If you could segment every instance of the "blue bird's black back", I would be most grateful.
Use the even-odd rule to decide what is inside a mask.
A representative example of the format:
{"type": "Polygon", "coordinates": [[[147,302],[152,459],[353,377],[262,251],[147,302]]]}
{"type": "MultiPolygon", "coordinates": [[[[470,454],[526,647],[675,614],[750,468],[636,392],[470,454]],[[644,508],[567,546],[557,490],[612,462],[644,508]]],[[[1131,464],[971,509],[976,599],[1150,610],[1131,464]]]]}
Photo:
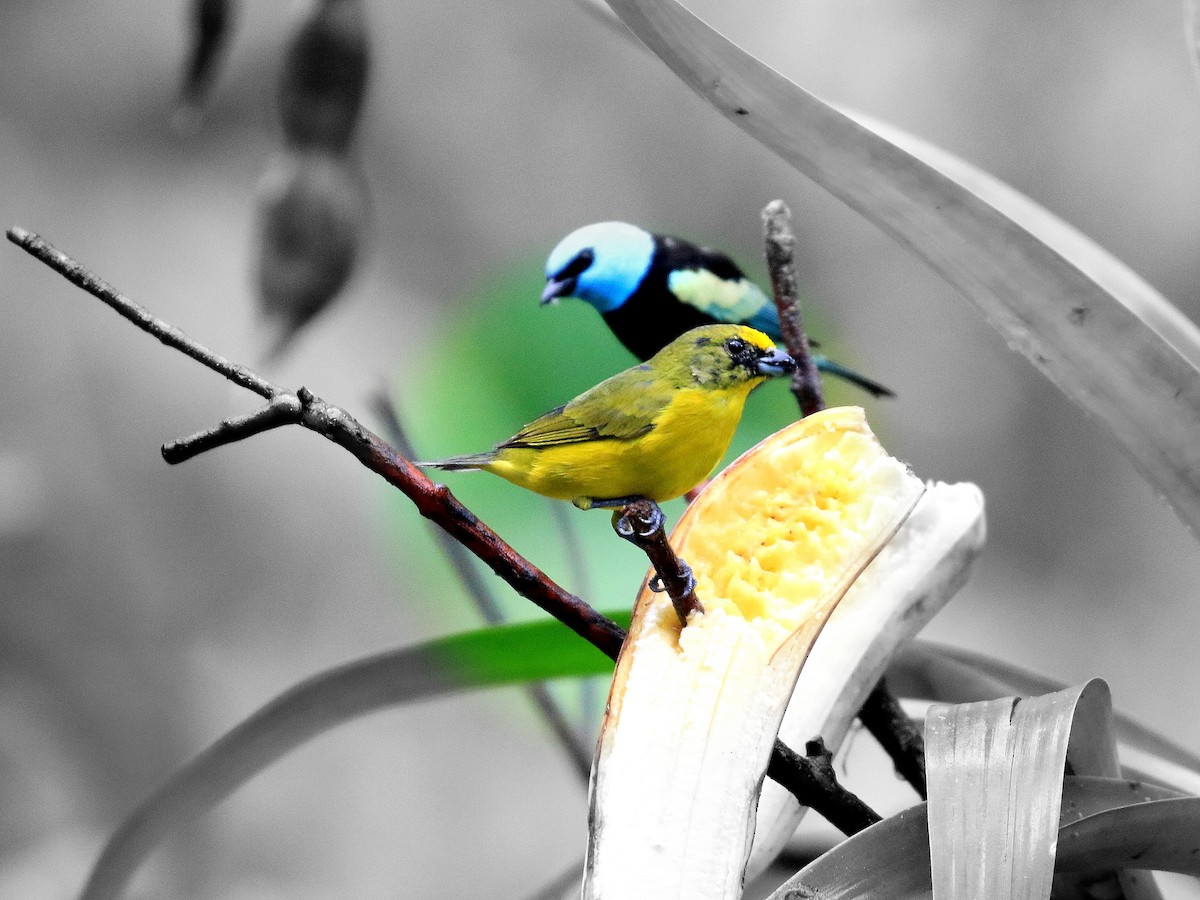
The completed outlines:
{"type": "Polygon", "coordinates": [[[655,249],[650,267],[639,286],[620,307],[601,315],[622,344],[642,360],[646,360],[683,333],[695,327],[714,324],[720,321],[690,304],[680,300],[670,290],[668,280],[672,272],[683,270],[708,270],[719,278],[735,281],[745,277],[740,268],[727,256],[719,252],[668,236],[654,235],[655,249]]]}

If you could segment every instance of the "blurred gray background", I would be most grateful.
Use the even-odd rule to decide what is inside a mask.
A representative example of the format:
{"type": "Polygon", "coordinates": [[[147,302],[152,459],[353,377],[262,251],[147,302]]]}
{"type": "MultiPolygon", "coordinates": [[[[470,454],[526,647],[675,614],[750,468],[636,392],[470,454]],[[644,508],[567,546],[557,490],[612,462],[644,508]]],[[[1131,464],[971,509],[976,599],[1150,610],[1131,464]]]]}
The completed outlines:
{"type": "MultiPolygon", "coordinates": [[[[1192,748],[1200,747],[1197,543],[1101,431],[1005,344],[952,288],[698,101],[655,59],[572,0],[390,4],[371,0],[374,68],[357,151],[371,188],[373,221],[356,275],[344,295],[267,374],[367,416],[366,397],[385,379],[466,378],[462,299],[521,261],[535,303],[538,260],[572,227],[616,217],[709,241],[754,264],[759,255],[760,207],[781,196],[796,215],[803,283],[847,359],[897,389],[899,400],[865,404],[887,447],[925,477],[979,482],[988,497],[990,543],[972,581],[926,633],[1072,682],[1098,675],[1110,681],[1117,706],[1192,748]]],[[[150,339],[9,245],[0,253],[0,706],[0,897],[67,898],[118,818],[191,755],[292,682],[344,660],[445,632],[471,621],[456,587],[413,566],[421,522],[341,450],[297,429],[275,432],[169,469],[159,444],[253,407],[253,398],[150,339]]],[[[732,4],[695,0],[693,10],[804,87],[924,136],[1008,181],[1095,238],[1196,319],[1200,198],[1200,104],[1176,0],[1128,4],[818,0],[732,4]]],[[[179,2],[8,0],[0,9],[0,221],[40,232],[153,310],[229,357],[253,363],[262,347],[252,299],[254,187],[278,141],[272,102],[281,51],[305,4],[267,0],[244,4],[204,129],[185,139],[168,126],[184,53],[186,7],[179,2]]],[[[585,793],[516,692],[487,692],[376,715],[324,736],[268,771],[156,856],[140,893],[209,898],[527,897],[583,853],[585,793]]],[[[631,602],[642,566],[621,548],[621,588],[605,583],[602,607],[631,602]]],[[[897,809],[913,797],[865,788],[867,799],[897,809]]],[[[545,409],[587,385],[564,383],[563,395],[534,398],[545,409]]],[[[551,335],[536,365],[557,365],[551,335]]]]}

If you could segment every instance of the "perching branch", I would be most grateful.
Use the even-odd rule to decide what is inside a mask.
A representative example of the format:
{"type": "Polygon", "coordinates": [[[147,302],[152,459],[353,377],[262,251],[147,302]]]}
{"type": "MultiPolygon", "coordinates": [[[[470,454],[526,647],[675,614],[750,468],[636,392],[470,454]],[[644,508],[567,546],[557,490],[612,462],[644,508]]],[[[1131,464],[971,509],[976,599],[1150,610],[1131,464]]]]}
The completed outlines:
{"type": "Polygon", "coordinates": [[[652,590],[666,591],[682,623],[686,626],[689,614],[704,610],[694,591],[695,579],[691,569],[674,551],[667,540],[664,515],[656,503],[647,499],[638,499],[627,504],[614,514],[613,527],[618,535],[641,549],[646,554],[656,573],[649,583],[652,590]]]}
{"type": "MultiPolygon", "coordinates": [[[[797,366],[792,376],[791,389],[797,400],[803,417],[825,408],[821,379],[810,350],[800,311],[794,255],[795,237],[790,224],[790,212],[782,200],[773,200],[762,211],[766,255],[775,302],[779,313],[782,337],[797,366]]],[[[859,718],[892,758],[897,771],[907,780],[923,799],[926,795],[923,735],[902,712],[896,699],[881,680],[859,712],[859,718]]]]}
{"type": "Polygon", "coordinates": [[[775,303],[778,310],[782,336],[787,349],[797,364],[791,378],[791,390],[798,402],[803,417],[824,409],[823,387],[807,338],[800,309],[796,269],[794,263],[794,249],[796,240],[790,224],[790,212],[782,200],[774,200],[765,207],[762,214],[767,261],[775,303]]]}
{"type": "MultiPolygon", "coordinates": [[[[290,393],[242,366],[231,363],[152,314],[38,236],[20,227],[11,227],[7,233],[9,240],[167,345],[270,401],[262,410],[163,446],[168,462],[179,462],[200,453],[282,425],[297,424],[321,435],[354,455],[362,464],[402,492],[423,515],[444,529],[521,595],[530,600],[615,661],[626,631],[576,596],[564,590],[484,524],[443,485],[433,483],[407,459],[339,407],[332,406],[302,387],[290,393]]],[[[834,822],[849,820],[851,801],[862,802],[838,785],[831,770],[823,774],[812,760],[800,757],[777,740],[768,773],[796,795],[797,800],[834,822]]]]}

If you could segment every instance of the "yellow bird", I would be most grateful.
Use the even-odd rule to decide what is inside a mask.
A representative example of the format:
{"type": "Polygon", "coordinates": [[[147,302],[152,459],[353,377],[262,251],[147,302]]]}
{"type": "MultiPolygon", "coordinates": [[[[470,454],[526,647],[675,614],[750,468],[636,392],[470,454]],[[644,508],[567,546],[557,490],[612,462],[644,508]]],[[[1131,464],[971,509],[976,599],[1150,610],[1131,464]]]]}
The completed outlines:
{"type": "Polygon", "coordinates": [[[763,333],[747,326],[722,324],[694,328],[673,341],[646,362],[619,373],[522,428],[516,435],[487,452],[417,464],[448,470],[479,469],[489,471],[521,487],[552,498],[570,500],[579,508],[618,507],[637,497],[661,502],[684,494],[711,474],[729,447],[749,392],[769,378],[794,371],[795,362],[763,333]]]}

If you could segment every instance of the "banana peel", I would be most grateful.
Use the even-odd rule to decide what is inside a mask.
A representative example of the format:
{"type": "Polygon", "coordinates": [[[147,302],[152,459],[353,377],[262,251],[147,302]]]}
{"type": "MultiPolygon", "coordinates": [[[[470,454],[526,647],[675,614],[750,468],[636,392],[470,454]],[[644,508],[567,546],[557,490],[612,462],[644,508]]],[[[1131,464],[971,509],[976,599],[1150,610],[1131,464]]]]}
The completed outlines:
{"type": "MultiPolygon", "coordinates": [[[[944,606],[966,581],[973,563],[984,546],[986,534],[983,493],[972,483],[931,483],[906,520],[834,608],[803,665],[777,736],[789,746],[801,750],[807,741],[819,735],[828,749],[836,753],[863,703],[898,653],[944,606]]],[[[765,781],[759,798],[753,849],[747,868],[747,879],[755,878],[776,858],[807,812],[791,793],[773,781],[765,781]]]]}
{"type": "Polygon", "coordinates": [[[754,831],[757,800],[772,746],[801,668],[826,620],[848,590],[899,532],[928,491],[925,484],[879,446],[859,407],[823,410],[771,436],[730,465],[693,502],[670,537],[673,548],[692,566],[702,610],[691,614],[685,627],[668,599],[643,585],[614,677],[592,771],[588,845],[583,894],[585,900],[731,899],[740,895],[754,831]]]}

